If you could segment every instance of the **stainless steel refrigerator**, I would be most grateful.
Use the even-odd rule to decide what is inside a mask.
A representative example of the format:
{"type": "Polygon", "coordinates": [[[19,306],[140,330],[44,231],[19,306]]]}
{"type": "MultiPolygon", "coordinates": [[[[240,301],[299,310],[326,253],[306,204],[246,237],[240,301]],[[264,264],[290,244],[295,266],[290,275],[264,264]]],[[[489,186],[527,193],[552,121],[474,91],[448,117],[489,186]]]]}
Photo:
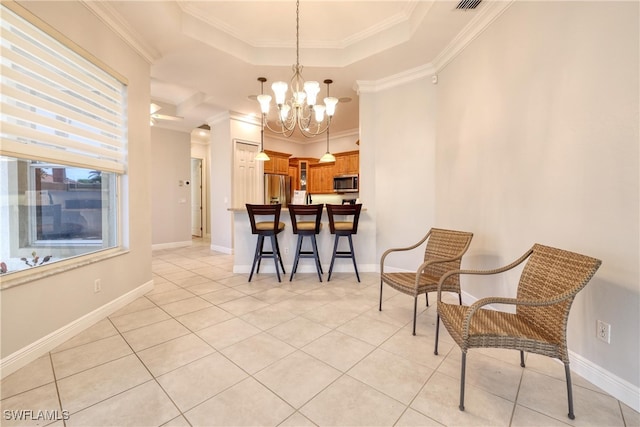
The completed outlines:
{"type": "Polygon", "coordinates": [[[285,175],[271,174],[264,174],[264,204],[276,204],[280,203],[284,208],[291,202],[291,184],[290,177],[285,175]]]}

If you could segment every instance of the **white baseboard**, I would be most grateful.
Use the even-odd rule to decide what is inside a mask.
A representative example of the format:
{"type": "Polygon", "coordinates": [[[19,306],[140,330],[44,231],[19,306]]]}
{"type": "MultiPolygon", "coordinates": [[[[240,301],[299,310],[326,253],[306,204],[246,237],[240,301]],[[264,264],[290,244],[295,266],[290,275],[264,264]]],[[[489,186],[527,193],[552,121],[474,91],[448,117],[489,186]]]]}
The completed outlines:
{"type": "Polygon", "coordinates": [[[223,253],[232,255],[233,253],[233,249],[231,248],[215,245],[211,244],[210,247],[211,250],[223,253]]]}
{"type": "Polygon", "coordinates": [[[0,360],[0,371],[1,379],[5,377],[25,366],[96,323],[153,289],[154,285],[153,279],[127,293],[94,310],[36,341],[11,354],[0,360]]]}
{"type": "Polygon", "coordinates": [[[191,246],[192,244],[192,240],[187,241],[177,242],[173,242],[158,244],[153,244],[152,246],[152,250],[170,249],[184,247],[191,246]]]}
{"type": "Polygon", "coordinates": [[[640,388],[617,376],[595,364],[582,356],[569,350],[571,370],[593,384],[605,391],[612,396],[621,401],[634,410],[640,413],[640,388]]]}

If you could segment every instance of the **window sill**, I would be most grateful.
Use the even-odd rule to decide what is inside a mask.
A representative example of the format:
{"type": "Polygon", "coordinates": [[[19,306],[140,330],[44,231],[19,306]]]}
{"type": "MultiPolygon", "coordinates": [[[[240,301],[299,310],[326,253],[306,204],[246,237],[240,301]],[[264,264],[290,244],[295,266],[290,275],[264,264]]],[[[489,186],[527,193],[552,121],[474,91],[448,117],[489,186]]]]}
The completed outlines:
{"type": "Polygon", "coordinates": [[[129,253],[129,249],[116,248],[109,249],[56,262],[55,264],[39,266],[34,269],[27,269],[13,273],[0,275],[0,291],[62,273],[99,262],[129,253]]]}

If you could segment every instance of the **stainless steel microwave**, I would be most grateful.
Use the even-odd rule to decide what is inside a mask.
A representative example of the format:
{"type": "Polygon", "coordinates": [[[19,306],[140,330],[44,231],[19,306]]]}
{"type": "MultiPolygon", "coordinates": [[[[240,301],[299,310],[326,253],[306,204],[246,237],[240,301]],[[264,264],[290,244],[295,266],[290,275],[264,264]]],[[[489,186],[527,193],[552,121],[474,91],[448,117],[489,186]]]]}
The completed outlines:
{"type": "Polygon", "coordinates": [[[334,192],[339,193],[354,192],[358,192],[358,182],[359,180],[358,175],[341,175],[333,177],[333,186],[334,192]]]}

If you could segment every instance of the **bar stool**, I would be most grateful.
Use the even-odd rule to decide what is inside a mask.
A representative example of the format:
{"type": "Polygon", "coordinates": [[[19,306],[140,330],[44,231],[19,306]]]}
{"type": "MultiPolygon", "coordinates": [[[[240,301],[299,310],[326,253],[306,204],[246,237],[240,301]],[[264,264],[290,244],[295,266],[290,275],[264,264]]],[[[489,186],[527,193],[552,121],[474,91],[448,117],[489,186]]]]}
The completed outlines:
{"type": "Polygon", "coordinates": [[[316,235],[320,233],[323,204],[309,205],[294,205],[290,204],[288,207],[292,223],[293,233],[298,235],[296,252],[291,274],[290,281],[292,281],[293,277],[297,270],[298,263],[300,258],[314,258],[319,281],[322,282],[321,275],[323,272],[319,257],[317,245],[316,235]],[[305,236],[310,237],[312,247],[312,251],[302,251],[303,240],[305,236]],[[299,220],[297,216],[314,216],[313,220],[309,219],[299,220]]]}
{"type": "Polygon", "coordinates": [[[251,225],[252,234],[257,234],[258,238],[251,271],[248,281],[250,282],[257,264],[256,273],[259,273],[260,265],[262,258],[273,258],[279,283],[281,280],[278,265],[279,261],[283,274],[285,271],[277,239],[277,234],[284,230],[285,224],[279,220],[281,209],[281,204],[260,205],[246,204],[246,206],[251,225]],[[271,251],[264,251],[264,237],[270,237],[271,245],[271,251]],[[271,216],[272,220],[256,222],[256,216],[271,216]]]}
{"type": "Polygon", "coordinates": [[[360,282],[352,240],[352,235],[357,233],[358,223],[361,210],[363,204],[352,204],[336,205],[326,204],[331,234],[335,235],[334,245],[332,257],[329,271],[327,281],[330,281],[335,259],[338,258],[351,258],[353,262],[354,267],[358,282],[360,282]],[[349,244],[349,251],[338,251],[339,238],[343,236],[347,236],[349,244]],[[352,221],[336,221],[334,217],[337,215],[352,217],[352,221]]]}

